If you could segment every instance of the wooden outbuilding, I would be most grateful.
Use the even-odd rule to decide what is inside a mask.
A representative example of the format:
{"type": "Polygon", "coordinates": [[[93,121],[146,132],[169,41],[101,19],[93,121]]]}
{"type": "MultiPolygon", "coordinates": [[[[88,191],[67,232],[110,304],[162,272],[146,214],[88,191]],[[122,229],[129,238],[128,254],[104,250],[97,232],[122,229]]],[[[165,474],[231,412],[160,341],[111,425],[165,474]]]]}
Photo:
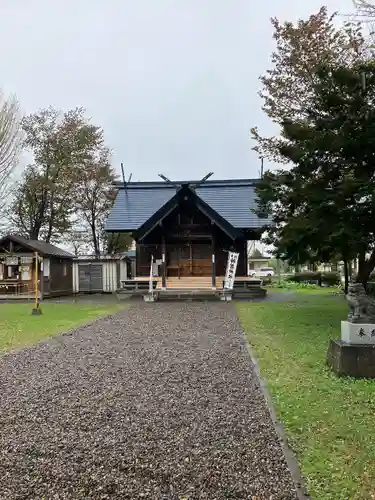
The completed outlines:
{"type": "Polygon", "coordinates": [[[36,240],[30,240],[16,234],[10,234],[0,238],[0,299],[23,298],[34,298],[37,286],[39,299],[73,294],[73,263],[74,255],[69,252],[49,243],[36,240]]]}
{"type": "Polygon", "coordinates": [[[73,289],[74,293],[115,293],[121,288],[121,281],[129,279],[131,275],[130,267],[131,263],[130,259],[125,255],[104,255],[98,258],[90,254],[85,256],[79,256],[74,259],[73,266],[73,289]]]}

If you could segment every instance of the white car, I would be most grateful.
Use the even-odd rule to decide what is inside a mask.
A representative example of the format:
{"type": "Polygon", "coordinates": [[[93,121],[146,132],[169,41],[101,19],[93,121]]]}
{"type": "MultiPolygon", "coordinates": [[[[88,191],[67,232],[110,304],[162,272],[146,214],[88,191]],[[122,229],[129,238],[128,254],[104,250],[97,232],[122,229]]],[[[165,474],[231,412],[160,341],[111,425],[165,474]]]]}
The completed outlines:
{"type": "Polygon", "coordinates": [[[250,270],[249,275],[252,277],[271,277],[275,275],[275,272],[273,268],[269,267],[265,267],[263,268],[256,269],[254,270],[250,270]]]}

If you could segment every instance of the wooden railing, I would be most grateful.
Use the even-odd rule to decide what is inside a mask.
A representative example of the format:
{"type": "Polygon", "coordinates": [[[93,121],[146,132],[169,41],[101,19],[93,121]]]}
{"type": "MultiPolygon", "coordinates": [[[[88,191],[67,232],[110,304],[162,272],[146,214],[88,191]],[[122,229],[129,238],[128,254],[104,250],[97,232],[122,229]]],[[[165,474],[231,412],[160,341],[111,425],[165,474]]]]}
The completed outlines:
{"type": "Polygon", "coordinates": [[[13,296],[30,295],[34,293],[34,289],[32,281],[24,281],[16,279],[7,279],[0,281],[0,295],[13,296]]]}

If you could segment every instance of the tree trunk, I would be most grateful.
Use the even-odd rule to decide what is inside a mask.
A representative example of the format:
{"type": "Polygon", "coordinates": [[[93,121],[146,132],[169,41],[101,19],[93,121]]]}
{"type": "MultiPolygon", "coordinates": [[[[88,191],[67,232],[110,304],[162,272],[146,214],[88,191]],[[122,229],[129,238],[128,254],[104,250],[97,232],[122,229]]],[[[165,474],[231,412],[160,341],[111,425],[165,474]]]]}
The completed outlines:
{"type": "Polygon", "coordinates": [[[363,284],[365,290],[367,291],[367,284],[369,280],[370,275],[373,271],[375,266],[375,250],[373,250],[368,260],[366,261],[365,254],[359,255],[358,264],[358,272],[356,281],[363,284]]]}
{"type": "Polygon", "coordinates": [[[92,241],[94,249],[95,256],[98,258],[100,257],[100,249],[99,240],[96,231],[96,227],[95,225],[91,225],[92,239],[92,241]]]}
{"type": "Polygon", "coordinates": [[[42,226],[42,219],[38,217],[34,222],[34,223],[29,234],[29,238],[32,240],[38,240],[42,226]]]}
{"type": "Polygon", "coordinates": [[[54,216],[55,215],[51,214],[48,225],[48,229],[45,241],[48,243],[50,243],[52,237],[52,233],[54,228],[54,216]]]}
{"type": "Polygon", "coordinates": [[[348,261],[346,260],[344,260],[344,290],[345,296],[348,292],[349,278],[348,261]]]}

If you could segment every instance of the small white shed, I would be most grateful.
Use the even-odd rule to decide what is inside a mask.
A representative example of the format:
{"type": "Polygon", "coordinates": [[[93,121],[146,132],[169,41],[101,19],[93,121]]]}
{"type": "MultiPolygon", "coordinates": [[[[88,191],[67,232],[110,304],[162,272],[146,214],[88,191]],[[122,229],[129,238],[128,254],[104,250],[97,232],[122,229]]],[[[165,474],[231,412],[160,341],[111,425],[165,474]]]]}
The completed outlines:
{"type": "Polygon", "coordinates": [[[120,281],[128,278],[130,261],[127,257],[113,256],[101,256],[99,259],[94,256],[78,256],[73,262],[73,293],[116,293],[120,288],[120,281]]]}

